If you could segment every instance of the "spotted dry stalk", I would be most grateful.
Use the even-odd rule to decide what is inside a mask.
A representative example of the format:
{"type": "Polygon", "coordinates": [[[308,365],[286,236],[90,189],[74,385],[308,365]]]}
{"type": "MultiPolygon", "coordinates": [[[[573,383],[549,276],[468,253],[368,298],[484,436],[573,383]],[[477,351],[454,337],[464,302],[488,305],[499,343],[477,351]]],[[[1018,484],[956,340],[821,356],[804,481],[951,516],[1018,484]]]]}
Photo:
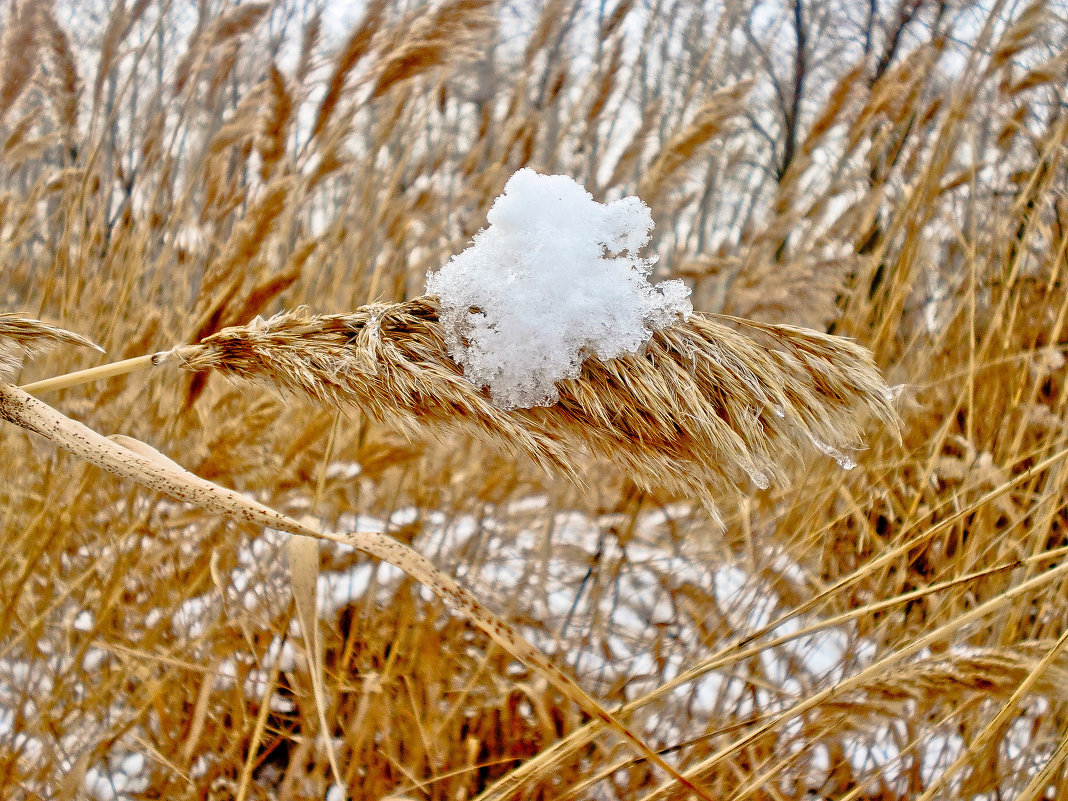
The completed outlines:
{"type": "Polygon", "coordinates": [[[157,355],[156,362],[172,361],[190,370],[215,370],[307,396],[330,406],[355,406],[410,433],[460,431],[530,457],[543,467],[581,481],[575,452],[584,451],[631,474],[639,482],[705,498],[746,486],[749,478],[760,487],[783,478],[786,465],[800,460],[813,446],[846,462],[848,449],[859,441],[864,419],[872,416],[894,427],[897,420],[888,389],[867,351],[849,340],[802,329],[696,314],[690,321],[655,334],[643,352],[606,361],[588,358],[578,379],[559,382],[559,401],[551,406],[505,411],[494,406],[484,392],[469,382],[448,355],[435,299],[425,296],[405,303],[367,306],[349,314],[317,316],[300,309],[215,333],[200,344],[157,355]]]}
{"type": "Polygon", "coordinates": [[[0,313],[0,380],[8,379],[17,371],[24,356],[34,356],[58,344],[87,346],[101,351],[98,346],[82,336],[47,323],[15,313],[0,313]]]}
{"type": "Polygon", "coordinates": [[[676,781],[706,801],[713,799],[666,761],[616,717],[611,714],[506,621],[488,609],[473,594],[416,551],[389,536],[374,532],[335,533],[298,521],[235,492],[198,477],[144,443],[127,438],[111,439],[64,415],[14,385],[0,382],[0,418],[41,436],[69,452],[115,474],[181,501],[235,519],[270,527],[293,534],[345,544],[395,566],[433,591],[449,608],[471,622],[514,657],[538,671],[564,695],[627,740],[640,755],[669,774],[676,781]]]}

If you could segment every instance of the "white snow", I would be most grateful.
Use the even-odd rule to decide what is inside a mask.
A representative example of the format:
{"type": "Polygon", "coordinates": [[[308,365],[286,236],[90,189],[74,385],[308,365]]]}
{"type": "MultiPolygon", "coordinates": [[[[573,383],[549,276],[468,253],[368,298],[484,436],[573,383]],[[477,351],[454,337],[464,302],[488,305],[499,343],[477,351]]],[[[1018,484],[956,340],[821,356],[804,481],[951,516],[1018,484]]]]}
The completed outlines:
{"type": "Polygon", "coordinates": [[[651,285],[647,279],[656,259],[636,255],[648,242],[653,223],[649,208],[636,196],[602,204],[569,176],[540,174],[524,168],[513,175],[487,215],[489,225],[474,237],[473,244],[427,278],[426,293],[437,296],[449,351],[472,383],[489,389],[493,402],[506,409],[550,404],[558,400],[556,381],[578,377],[583,360],[592,354],[604,360],[639,351],[654,332],[690,316],[689,288],[678,279],[651,285]]]}

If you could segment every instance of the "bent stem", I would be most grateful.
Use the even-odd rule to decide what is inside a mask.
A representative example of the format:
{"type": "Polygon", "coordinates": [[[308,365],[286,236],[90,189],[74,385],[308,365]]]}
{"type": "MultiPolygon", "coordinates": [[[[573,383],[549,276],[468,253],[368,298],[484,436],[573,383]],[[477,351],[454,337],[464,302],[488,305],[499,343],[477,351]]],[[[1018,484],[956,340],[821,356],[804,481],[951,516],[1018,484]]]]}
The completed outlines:
{"type": "Polygon", "coordinates": [[[384,534],[361,531],[340,533],[323,530],[313,523],[296,520],[260,503],[191,473],[144,443],[124,438],[120,441],[112,440],[68,417],[15,386],[0,382],[0,418],[41,436],[61,448],[97,466],[147,488],[235,520],[242,520],[295,534],[345,544],[393,565],[431,590],[453,612],[465,618],[514,657],[538,672],[553,686],[592,717],[597,718],[628,742],[641,756],[667,773],[672,779],[705,801],[713,801],[711,795],[667,762],[621,720],[606,709],[511,625],[483,605],[475,595],[412,548],[384,534]]]}

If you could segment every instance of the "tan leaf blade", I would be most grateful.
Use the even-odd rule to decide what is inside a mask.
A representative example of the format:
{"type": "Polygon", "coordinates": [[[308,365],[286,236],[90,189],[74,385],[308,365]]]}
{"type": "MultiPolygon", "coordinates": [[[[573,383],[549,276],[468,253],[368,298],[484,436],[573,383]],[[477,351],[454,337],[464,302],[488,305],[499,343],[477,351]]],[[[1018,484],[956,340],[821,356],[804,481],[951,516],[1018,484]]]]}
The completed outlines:
{"type": "Polygon", "coordinates": [[[339,767],[326,715],[327,707],[324,685],[324,669],[321,638],[320,640],[317,611],[317,587],[320,567],[318,540],[312,537],[296,535],[290,538],[287,544],[287,557],[289,562],[291,586],[305,647],[314,700],[324,743],[335,781],[342,785],[342,774],[339,767]]]}

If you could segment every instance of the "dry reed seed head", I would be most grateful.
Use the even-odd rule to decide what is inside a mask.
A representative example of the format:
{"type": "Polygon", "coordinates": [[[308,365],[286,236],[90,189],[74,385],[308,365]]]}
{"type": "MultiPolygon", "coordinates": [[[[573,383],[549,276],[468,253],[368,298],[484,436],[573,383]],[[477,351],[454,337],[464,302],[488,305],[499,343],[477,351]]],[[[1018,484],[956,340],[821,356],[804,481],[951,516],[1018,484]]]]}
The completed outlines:
{"type": "Polygon", "coordinates": [[[232,9],[218,18],[213,24],[210,38],[213,44],[220,44],[250,31],[257,26],[272,8],[272,4],[268,2],[244,3],[232,9]]]}
{"type": "Polygon", "coordinates": [[[273,62],[269,67],[268,76],[270,98],[269,107],[261,123],[262,127],[258,137],[258,147],[261,157],[261,177],[265,182],[269,181],[285,154],[287,141],[294,115],[294,99],[287,86],[286,79],[273,62]]]}
{"type": "Polygon", "coordinates": [[[858,443],[865,418],[874,417],[895,429],[898,421],[889,390],[867,350],[846,339],[788,327],[700,315],[655,334],[642,353],[606,360],[586,359],[579,378],[559,382],[559,401],[551,406],[503,411],[468,380],[448,355],[435,298],[425,297],[403,303],[366,306],[350,314],[314,316],[302,308],[215,333],[197,345],[176,349],[165,357],[190,370],[216,370],[336,406],[358,406],[374,418],[395,424],[410,435],[457,430],[533,459],[543,467],[580,480],[576,453],[584,452],[632,474],[638,483],[709,498],[709,493],[743,492],[749,481],[762,488],[784,477],[785,468],[816,448],[850,467],[849,451],[858,443]]]}
{"type": "Polygon", "coordinates": [[[58,344],[86,346],[104,352],[101,348],[83,336],[44,322],[15,313],[0,313],[0,380],[8,380],[17,371],[24,356],[34,356],[58,344]]]}
{"type": "Polygon", "coordinates": [[[490,10],[493,0],[450,0],[427,18],[425,24],[416,24],[403,42],[391,50],[379,70],[379,75],[370,95],[372,99],[382,96],[395,86],[433,69],[458,60],[476,58],[480,55],[478,40],[495,22],[490,10]]]}
{"type": "Polygon", "coordinates": [[[52,9],[44,8],[39,10],[40,36],[49,53],[55,75],[50,84],[50,91],[53,96],[59,123],[63,126],[65,135],[69,137],[73,134],[77,123],[78,101],[80,90],[80,83],[75,60],[67,34],[59,24],[52,9]]]}
{"type": "Polygon", "coordinates": [[[36,58],[38,47],[37,26],[38,8],[35,2],[24,2],[12,7],[0,51],[0,118],[1,120],[29,84],[32,75],[37,65],[36,58]]]}
{"type": "MultiPolygon", "coordinates": [[[[927,657],[898,667],[894,672],[877,676],[841,698],[832,698],[821,708],[830,715],[841,714],[844,726],[879,726],[878,717],[892,718],[902,714],[902,707],[908,705],[920,710],[945,709],[1010,696],[1037,666],[1054,645],[1053,641],[1026,640],[1014,644],[1011,648],[973,648],[927,657]]],[[[1068,658],[1061,654],[1038,677],[1033,687],[1033,693],[1057,702],[1064,697],[1068,679],[1068,658]]]]}
{"type": "Polygon", "coordinates": [[[312,139],[318,139],[327,127],[336,110],[349,76],[357,64],[370,49],[374,36],[381,26],[387,5],[386,0],[372,0],[367,6],[361,21],[354,27],[336,61],[323,98],[318,108],[312,131],[312,139]]]}
{"type": "Polygon", "coordinates": [[[152,0],[138,0],[128,11],[123,3],[112,3],[111,15],[100,41],[98,50],[100,55],[93,90],[92,109],[99,109],[101,95],[107,76],[114,65],[119,48],[122,42],[146,11],[152,0]]]}
{"type": "Polygon", "coordinates": [[[294,78],[297,85],[302,85],[311,67],[311,57],[318,43],[322,29],[322,17],[323,9],[320,5],[315,10],[309,20],[304,24],[301,39],[299,54],[294,72],[294,78]]]}
{"type": "Polygon", "coordinates": [[[691,160],[709,141],[722,132],[732,118],[743,110],[744,101],[754,83],[749,80],[745,80],[715,91],[698,111],[692,121],[666,143],[643,177],[637,193],[650,203],[666,194],[681,167],[691,160]]]}

